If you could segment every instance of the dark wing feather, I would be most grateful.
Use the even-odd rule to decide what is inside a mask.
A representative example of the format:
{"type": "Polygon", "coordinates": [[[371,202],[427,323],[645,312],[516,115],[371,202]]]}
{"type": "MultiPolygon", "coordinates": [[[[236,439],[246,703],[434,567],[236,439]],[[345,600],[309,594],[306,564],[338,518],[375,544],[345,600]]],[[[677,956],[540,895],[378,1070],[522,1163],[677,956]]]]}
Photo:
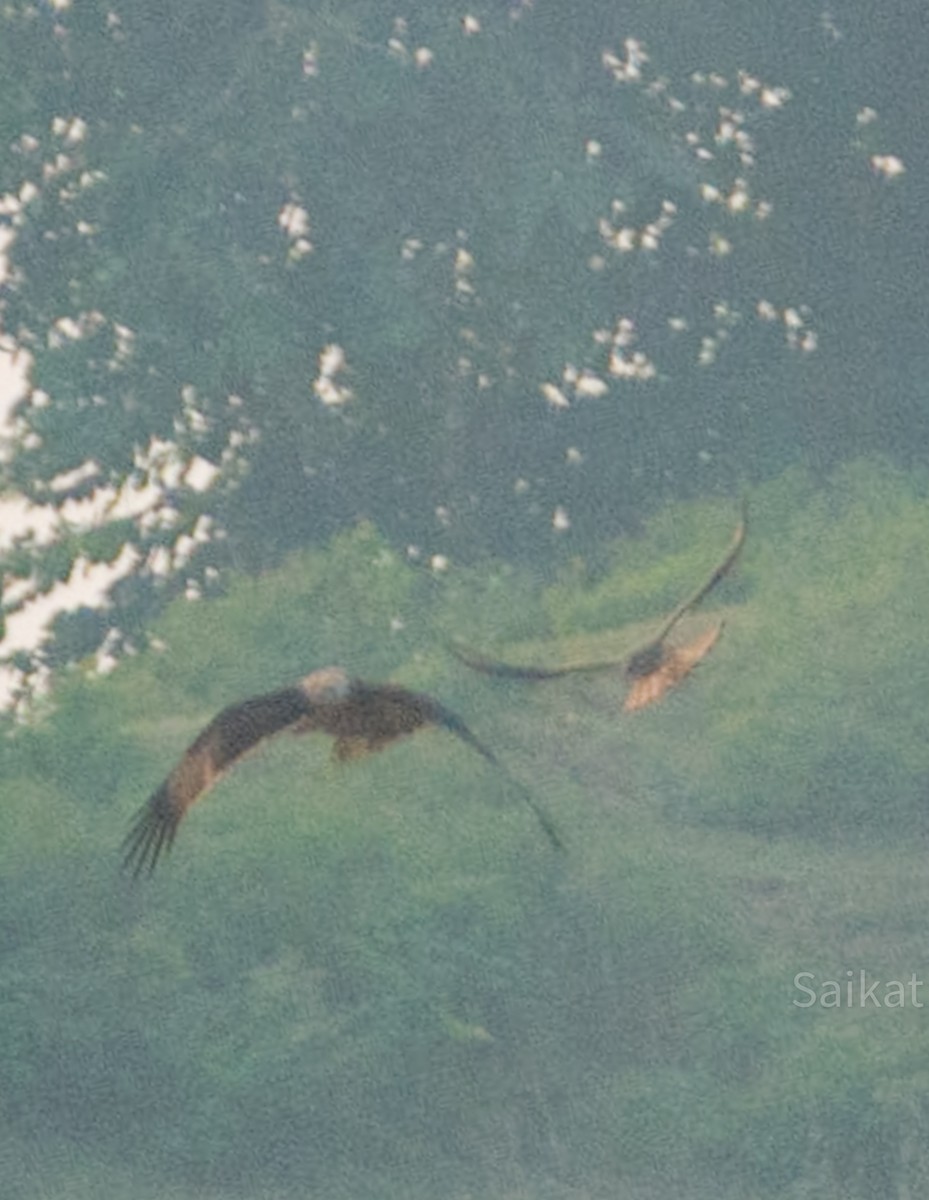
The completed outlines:
{"type": "MultiPolygon", "coordinates": [[[[731,569],[740,554],[747,533],[747,501],[743,496],[740,517],[729,546],[724,556],[698,588],[676,607],[666,620],[657,636],[633,652],[626,664],[626,675],[635,681],[630,696],[638,697],[646,694],[672,652],[667,651],[666,640],[674,628],[686,613],[698,605],[731,569]],[[639,679],[646,681],[643,692],[636,691],[639,679]]],[[[636,703],[631,707],[641,707],[645,705],[636,703]]],[[[631,711],[627,700],[626,711],[631,711]]],[[[645,704],[654,702],[648,699],[645,704]]]]}
{"type": "Polygon", "coordinates": [[[481,653],[457,644],[449,643],[448,647],[451,654],[465,665],[479,672],[501,678],[507,678],[531,681],[542,681],[579,673],[593,673],[613,668],[620,668],[625,666],[626,659],[608,660],[557,667],[544,667],[529,665],[522,666],[491,658],[481,653]]]}
{"type": "Polygon", "coordinates": [[[310,718],[314,709],[299,688],[286,688],[232,705],[221,711],[199,735],[186,751],[170,774],[141,809],[124,841],[124,863],[136,876],[144,869],[153,870],[162,852],[171,847],[179,824],[189,807],[208,791],[224,772],[263,740],[310,718]]]}
{"type": "Polygon", "coordinates": [[[476,737],[462,719],[439,702],[430,697],[419,695],[418,699],[429,705],[430,718],[434,724],[451,732],[480,755],[497,770],[502,773],[535,815],[551,843],[556,849],[564,850],[565,846],[552,819],[538,803],[528,788],[512,775],[496,756],[492,750],[476,737]]]}
{"type": "Polygon", "coordinates": [[[730,570],[740,554],[747,533],[747,503],[743,497],[740,517],[729,546],[724,556],[698,588],[676,607],[665,621],[658,635],[622,660],[611,659],[560,667],[546,667],[534,665],[520,666],[495,659],[456,643],[449,643],[449,651],[458,660],[472,669],[494,677],[534,681],[541,681],[558,678],[573,674],[593,673],[622,667],[631,678],[649,677],[658,670],[665,658],[665,640],[684,615],[699,604],[730,570]]]}
{"type": "Polygon", "coordinates": [[[654,643],[662,643],[683,616],[701,602],[729,571],[735,563],[741,551],[747,532],[747,500],[743,497],[741,504],[741,514],[730,544],[723,558],[713,569],[710,574],[693,593],[680,603],[667,619],[658,636],[654,639],[654,643]]]}

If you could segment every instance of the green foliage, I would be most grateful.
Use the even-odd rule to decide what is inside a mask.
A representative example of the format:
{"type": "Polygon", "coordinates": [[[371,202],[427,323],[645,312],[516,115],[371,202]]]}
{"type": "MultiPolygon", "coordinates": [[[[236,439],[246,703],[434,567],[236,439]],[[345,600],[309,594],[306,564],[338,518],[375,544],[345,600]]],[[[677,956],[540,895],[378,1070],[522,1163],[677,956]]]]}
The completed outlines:
{"type": "Polygon", "coordinates": [[[476,567],[458,567],[448,576],[437,576],[430,582],[439,601],[436,621],[445,637],[484,645],[496,641],[512,641],[550,634],[551,629],[540,590],[540,581],[528,572],[491,560],[476,567]]]}
{"type": "Polygon", "coordinates": [[[856,463],[835,473],[827,487],[815,492],[795,474],[761,491],[752,502],[757,514],[742,570],[747,579],[765,578],[764,590],[754,588],[751,616],[732,620],[725,636],[733,654],[754,664],[751,671],[729,673],[707,681],[720,729],[725,730],[727,771],[723,777],[690,723],[672,756],[672,794],[689,796],[685,807],[675,803],[674,811],[755,830],[805,831],[811,836],[877,838],[925,831],[925,782],[929,775],[929,750],[922,736],[920,680],[926,669],[921,648],[922,612],[914,600],[929,583],[929,570],[921,550],[929,531],[925,479],[896,472],[886,462],[856,463]]]}
{"type": "MultiPolygon", "coordinates": [[[[618,678],[507,688],[462,672],[439,654],[458,617],[476,636],[483,608],[496,638],[589,617],[590,627],[624,611],[658,620],[729,536],[733,516],[726,505],[669,509],[639,542],[619,544],[597,581],[563,579],[541,592],[516,573],[471,571],[434,589],[365,525],[199,605],[175,603],[156,629],[166,648],[137,655],[103,680],[72,676],[55,693],[49,718],[8,738],[3,760],[0,1096],[15,1194],[83,1188],[87,1171],[123,1194],[151,1194],[416,1196],[498,1194],[502,1177],[513,1195],[705,1195],[795,1200],[814,1184],[824,1197],[886,1195],[921,1178],[926,1042],[920,1010],[796,1008],[796,972],[841,980],[861,967],[884,980],[920,972],[927,895],[919,787],[928,769],[917,706],[926,482],[877,462],[855,464],[818,487],[796,472],[750,496],[750,535],[730,588],[726,637],[691,681],[655,709],[621,720],[618,678]],[[321,741],[281,739],[231,773],[184,821],[175,849],[152,878],[133,883],[117,871],[124,824],[203,721],[221,704],[348,654],[356,671],[427,685],[457,709],[555,816],[569,847],[555,856],[510,783],[447,734],[424,735],[341,769],[321,741]],[[62,1161],[58,1137],[81,1143],[81,1158],[62,1161]],[[39,1128],[48,1154],[28,1168],[39,1128]]],[[[586,638],[613,637],[604,624],[586,638]]]]}
{"type": "Polygon", "coordinates": [[[43,779],[61,795],[76,803],[110,805],[126,780],[145,760],[136,747],[126,741],[121,725],[124,714],[115,696],[102,680],[82,677],[75,673],[58,691],[59,706],[53,725],[40,719],[41,708],[33,725],[13,733],[3,760],[4,791],[15,788],[17,779],[43,779]]]}
{"type": "Polygon", "coordinates": [[[364,524],[335,537],[329,549],[294,555],[286,572],[276,571],[234,581],[224,596],[195,607],[193,613],[182,603],[171,609],[157,629],[168,649],[154,661],[158,678],[182,679],[192,696],[212,702],[244,685],[263,691],[326,662],[345,662],[352,670],[362,663],[376,674],[389,673],[409,653],[410,633],[405,631],[406,622],[415,625],[416,577],[370,525],[364,524]],[[229,658],[229,646],[240,648],[236,658],[229,658]]]}

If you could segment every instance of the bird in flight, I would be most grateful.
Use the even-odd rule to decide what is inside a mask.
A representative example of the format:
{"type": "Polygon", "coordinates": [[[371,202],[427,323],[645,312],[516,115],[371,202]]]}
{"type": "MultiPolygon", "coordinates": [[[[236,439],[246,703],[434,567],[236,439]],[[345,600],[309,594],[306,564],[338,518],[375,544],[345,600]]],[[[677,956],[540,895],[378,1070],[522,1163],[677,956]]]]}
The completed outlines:
{"type": "Polygon", "coordinates": [[[747,529],[746,507],[743,500],[741,515],[726,553],[705,580],[673,610],[655,637],[625,658],[589,662],[560,667],[509,664],[456,644],[450,644],[450,651],[457,659],[473,669],[496,677],[534,681],[548,680],[578,673],[595,673],[611,669],[621,669],[631,683],[622,710],[628,712],[643,708],[661,699],[668,690],[678,685],[709,652],[718,640],[723,626],[720,622],[683,646],[673,646],[668,643],[669,636],[684,616],[701,602],[734,565],[744,543],[747,529]]]}
{"type": "Polygon", "coordinates": [[[284,731],[299,733],[319,731],[334,737],[334,758],[341,762],[381,750],[393,741],[430,725],[451,731],[503,774],[533,811],[553,845],[563,848],[556,828],[525,787],[509,773],[493,752],[480,742],[460,718],[432,697],[389,683],[370,683],[349,676],[341,667],[332,666],[316,670],[294,685],[227,706],[205,727],[142,808],[124,840],[124,865],[137,875],[145,869],[153,871],[162,853],[171,847],[181,821],[188,809],[217,783],[224,773],[262,742],[284,731]]]}

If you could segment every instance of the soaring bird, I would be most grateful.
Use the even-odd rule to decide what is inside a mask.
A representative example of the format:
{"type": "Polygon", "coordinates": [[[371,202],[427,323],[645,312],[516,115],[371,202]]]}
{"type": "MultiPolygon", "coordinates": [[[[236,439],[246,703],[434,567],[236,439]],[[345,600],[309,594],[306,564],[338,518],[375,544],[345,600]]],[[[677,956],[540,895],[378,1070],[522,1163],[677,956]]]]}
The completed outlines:
{"type": "Polygon", "coordinates": [[[393,741],[430,725],[452,732],[508,778],[535,814],[553,845],[563,848],[556,828],[522,783],[512,777],[493,752],[478,739],[458,716],[429,696],[392,684],[369,683],[349,676],[342,667],[332,666],[313,671],[295,685],[232,704],[221,711],[202,731],[139,812],[124,841],[124,863],[136,876],[145,868],[153,871],[162,853],[172,846],[179,824],[189,808],[215,785],[225,772],[266,739],[285,731],[297,733],[320,731],[334,737],[334,757],[340,762],[380,750],[393,741]]]}
{"type": "Polygon", "coordinates": [[[672,611],[655,637],[626,658],[606,660],[556,667],[511,664],[455,644],[450,645],[451,653],[466,665],[480,672],[498,677],[534,681],[547,680],[577,673],[594,673],[610,669],[622,669],[631,684],[623,708],[627,713],[654,703],[670,689],[680,683],[711,650],[722,630],[721,622],[683,646],[671,646],[668,642],[669,635],[687,613],[700,603],[733,566],[741,550],[747,531],[746,505],[743,500],[741,516],[725,555],[703,582],[672,611]]]}

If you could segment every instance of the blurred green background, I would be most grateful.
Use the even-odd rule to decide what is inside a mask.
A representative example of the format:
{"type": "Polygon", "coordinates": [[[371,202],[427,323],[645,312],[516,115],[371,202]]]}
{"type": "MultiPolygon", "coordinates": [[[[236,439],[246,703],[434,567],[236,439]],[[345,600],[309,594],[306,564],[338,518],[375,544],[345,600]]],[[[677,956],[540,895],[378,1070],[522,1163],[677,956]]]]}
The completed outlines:
{"type": "Polygon", "coordinates": [[[929,661],[922,634],[929,510],[925,478],[862,462],[837,472],[826,489],[797,472],[753,491],[745,558],[713,599],[728,625],[715,652],[664,704],[623,719],[619,673],[535,685],[498,683],[470,673],[441,651],[450,628],[518,657],[612,653],[643,621],[649,595],[657,616],[715,559],[731,528],[733,510],[720,503],[665,509],[637,543],[617,542],[613,566],[595,579],[576,573],[532,594],[512,569],[457,579],[438,591],[365,526],[200,606],[177,601],[155,628],[167,648],[134,657],[105,679],[74,672],[55,692],[55,712],[16,733],[3,756],[2,1152],[9,1195],[332,1196],[769,1196],[906,1194],[925,1174],[927,1036],[921,1008],[799,1006],[798,972],[833,980],[904,981],[924,974],[929,755],[919,701],[929,661]],[[501,778],[447,734],[425,734],[344,769],[330,763],[324,739],[280,739],[235,770],[184,822],[174,851],[152,878],[134,882],[119,872],[119,843],[132,814],[200,726],[223,704],[328,661],[436,691],[483,736],[556,817],[569,848],[558,857],[501,778]]]}
{"type": "Polygon", "coordinates": [[[501,1200],[778,1200],[921,1195],[928,1175],[929,1043],[922,1004],[800,1004],[810,985],[922,980],[927,958],[927,440],[925,302],[924,6],[691,3],[419,3],[389,11],[374,0],[208,4],[11,1],[0,17],[0,218],[12,237],[0,299],[4,344],[30,354],[26,394],[13,410],[0,462],[2,489],[54,507],[61,520],[50,542],[19,536],[0,554],[0,614],[132,546],[137,562],[103,606],[64,614],[39,650],[4,655],[25,677],[48,671],[53,686],[3,718],[0,796],[0,1177],[9,1198],[501,1200]],[[556,856],[505,779],[452,737],[430,732],[340,769],[324,740],[280,738],[236,769],[183,823],[175,849],[152,878],[134,882],[118,869],[129,820],[216,710],[329,663],[441,696],[552,813],[569,847],[556,856]],[[619,672],[529,686],[472,675],[444,650],[451,637],[514,660],[558,662],[621,654],[649,636],[725,550],[743,493],[751,516],[743,557],[692,622],[726,619],[722,640],[689,680],[658,706],[624,718],[619,672]],[[149,507],[80,517],[75,502],[151,487],[149,507]],[[647,380],[608,367],[637,353],[655,368],[647,380]],[[906,163],[898,179],[875,170],[874,155],[906,163]],[[205,490],[187,472],[199,461],[217,472],[205,490]]]}

